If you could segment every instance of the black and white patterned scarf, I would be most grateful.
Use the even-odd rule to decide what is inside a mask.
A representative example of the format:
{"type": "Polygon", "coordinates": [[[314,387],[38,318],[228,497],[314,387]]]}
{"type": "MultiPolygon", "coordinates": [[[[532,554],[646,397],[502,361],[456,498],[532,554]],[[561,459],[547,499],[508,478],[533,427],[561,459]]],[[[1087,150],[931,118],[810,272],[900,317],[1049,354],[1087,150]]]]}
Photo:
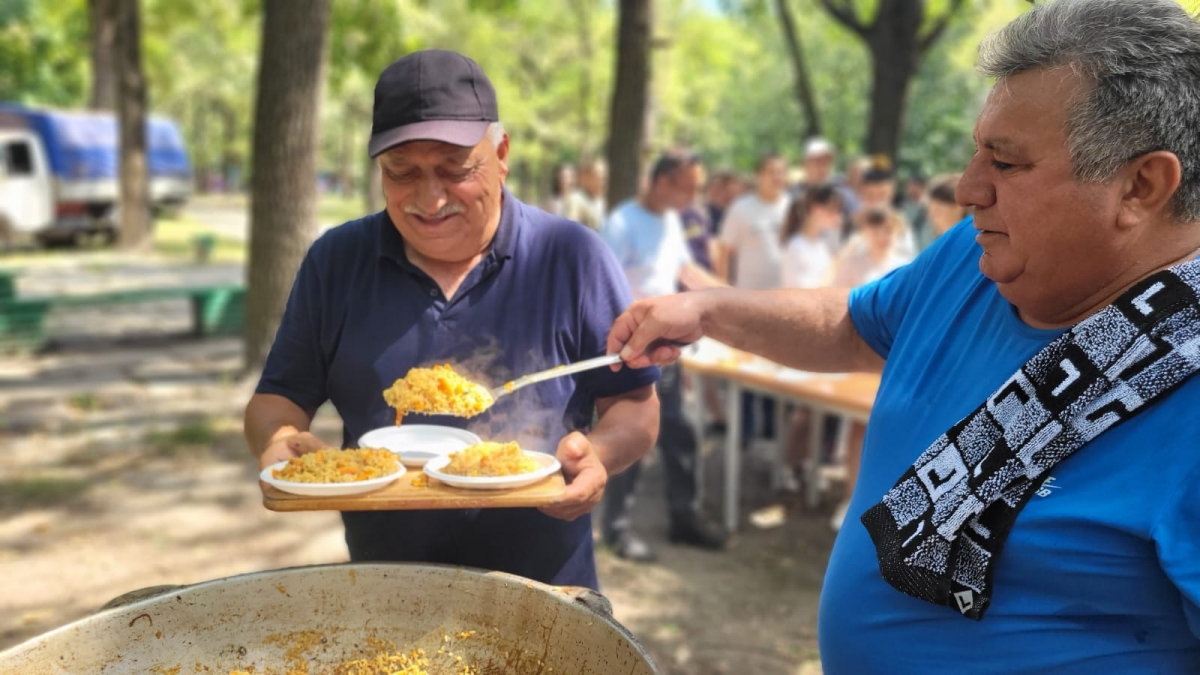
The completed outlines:
{"type": "Polygon", "coordinates": [[[1200,367],[1200,261],[1193,261],[1153,275],[1135,285],[1114,303],[1072,328],[1036,354],[974,411],[937,439],[878,503],[861,517],[875,545],[882,577],[895,588],[914,597],[957,610],[970,619],[980,620],[991,602],[994,566],[1017,516],[1049,470],[1099,434],[1132,417],[1177,388],[1200,367]]]}

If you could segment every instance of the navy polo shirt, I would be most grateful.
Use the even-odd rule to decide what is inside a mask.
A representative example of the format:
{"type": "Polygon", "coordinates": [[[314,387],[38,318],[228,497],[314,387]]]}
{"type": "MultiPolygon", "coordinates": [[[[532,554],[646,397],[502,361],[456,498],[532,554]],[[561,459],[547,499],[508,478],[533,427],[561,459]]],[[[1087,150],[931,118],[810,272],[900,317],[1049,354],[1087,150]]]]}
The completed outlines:
{"type": "MultiPolygon", "coordinates": [[[[604,354],[610,325],[632,300],[625,276],[605,243],[590,229],[523,204],[505,190],[498,229],[489,251],[449,299],[431,278],[407,260],[403,239],[385,211],[331,229],[312,245],[299,270],[257,391],[280,395],[311,411],[330,400],[344,421],[343,445],[352,448],[364,432],[394,423],[394,410],[386,405],[381,393],[411,368],[444,363],[491,388],[523,374],[604,354]]],[[[343,512],[351,559],[446,563],[504,571],[552,584],[597,587],[589,516],[569,523],[543,515],[535,509],[490,509],[480,510],[343,512]]],[[[518,440],[525,449],[554,453],[560,440],[572,430],[586,430],[592,422],[595,399],[621,394],[654,383],[658,370],[599,369],[526,387],[499,401],[492,410],[469,420],[439,416],[406,415],[405,423],[466,427],[488,441],[518,440]]]]}

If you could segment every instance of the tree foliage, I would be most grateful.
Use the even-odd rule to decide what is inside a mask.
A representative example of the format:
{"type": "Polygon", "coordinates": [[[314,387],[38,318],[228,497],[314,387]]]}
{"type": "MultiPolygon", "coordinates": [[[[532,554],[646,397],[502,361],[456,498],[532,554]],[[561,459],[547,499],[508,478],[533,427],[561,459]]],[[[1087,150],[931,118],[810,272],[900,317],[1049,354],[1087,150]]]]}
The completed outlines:
{"type": "MultiPolygon", "coordinates": [[[[418,48],[439,47],[460,50],[478,60],[497,87],[501,115],[513,143],[511,182],[520,195],[535,201],[546,193],[554,163],[603,154],[608,135],[608,112],[614,77],[616,2],[603,0],[335,0],[329,22],[329,55],[322,115],[320,172],[334,186],[359,193],[370,171],[365,152],[375,78],[386,64],[418,48]]],[[[769,149],[799,160],[806,120],[797,103],[789,49],[770,0],[656,0],[648,146],[654,150],[685,144],[703,153],[713,166],[749,170],[758,154],[769,149]]],[[[151,111],[181,121],[200,183],[244,187],[251,170],[249,154],[262,12],[261,0],[143,0],[143,48],[151,111]]],[[[989,83],[972,70],[979,39],[1030,6],[1025,0],[967,0],[915,72],[899,159],[902,165],[929,173],[960,168],[971,151],[970,130],[989,83]]],[[[87,106],[90,76],[87,0],[0,0],[0,100],[68,107],[87,106]]],[[[824,135],[842,150],[842,160],[865,151],[873,63],[861,40],[821,7],[824,0],[789,0],[824,135]]],[[[832,0],[853,9],[857,22],[871,23],[880,0],[832,0]]],[[[925,0],[927,21],[935,22],[955,0],[925,0]]]]}

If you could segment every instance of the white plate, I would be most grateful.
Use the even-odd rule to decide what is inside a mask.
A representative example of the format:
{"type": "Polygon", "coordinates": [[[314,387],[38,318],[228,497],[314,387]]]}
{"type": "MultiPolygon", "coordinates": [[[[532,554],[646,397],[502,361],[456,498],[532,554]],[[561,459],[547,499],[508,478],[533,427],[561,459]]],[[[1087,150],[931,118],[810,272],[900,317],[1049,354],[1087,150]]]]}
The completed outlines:
{"type": "Polygon", "coordinates": [[[341,496],[367,493],[385,487],[403,475],[406,471],[403,465],[399,466],[399,470],[394,473],[368,480],[342,483],[310,483],[281,480],[274,477],[271,471],[279,469],[287,464],[287,459],[264,468],[260,474],[260,480],[282,491],[293,494],[309,496],[341,496]]]}
{"type": "Polygon", "coordinates": [[[407,466],[418,468],[424,466],[428,460],[451,453],[482,442],[479,436],[458,428],[436,425],[406,425],[383,427],[367,432],[358,441],[359,447],[368,448],[383,448],[399,454],[402,463],[407,466]]]}
{"type": "Polygon", "coordinates": [[[508,476],[484,477],[473,477],[448,474],[441,471],[450,461],[450,456],[443,456],[429,461],[424,467],[424,471],[427,475],[453,487],[484,490],[516,488],[534,484],[561,470],[561,464],[553,455],[525,450],[525,454],[536,462],[539,468],[532,472],[508,476]]]}

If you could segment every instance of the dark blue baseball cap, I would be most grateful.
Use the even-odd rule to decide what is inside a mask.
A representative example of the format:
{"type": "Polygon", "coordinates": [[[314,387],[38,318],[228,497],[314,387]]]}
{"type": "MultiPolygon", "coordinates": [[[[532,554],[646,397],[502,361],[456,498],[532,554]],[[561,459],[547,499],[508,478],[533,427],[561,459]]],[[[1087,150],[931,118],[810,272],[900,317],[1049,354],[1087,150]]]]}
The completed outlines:
{"type": "Polygon", "coordinates": [[[388,66],[380,76],[375,87],[372,131],[368,146],[370,156],[375,157],[393,147],[410,141],[431,140],[462,146],[474,146],[483,139],[490,124],[499,121],[495,90],[476,62],[456,52],[444,50],[424,50],[407,55],[388,66]]]}

